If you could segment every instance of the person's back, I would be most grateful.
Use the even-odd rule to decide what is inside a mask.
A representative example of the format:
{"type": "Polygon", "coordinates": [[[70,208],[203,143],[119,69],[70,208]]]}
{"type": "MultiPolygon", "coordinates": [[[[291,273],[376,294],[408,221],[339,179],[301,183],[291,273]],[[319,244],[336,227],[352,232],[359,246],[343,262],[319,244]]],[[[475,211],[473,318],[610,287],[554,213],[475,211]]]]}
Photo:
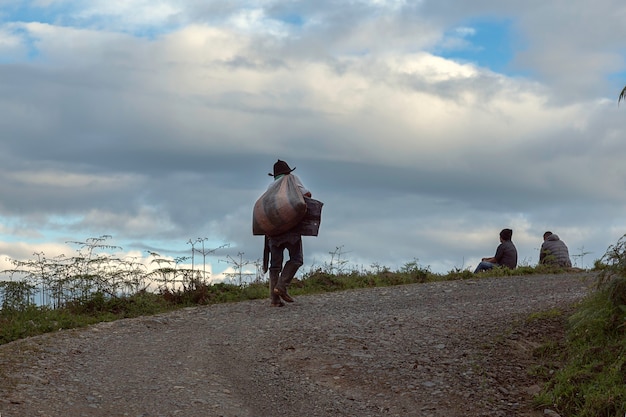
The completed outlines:
{"type": "Polygon", "coordinates": [[[572,266],[568,249],[565,243],[560,240],[559,236],[550,232],[546,232],[544,235],[544,241],[541,247],[540,254],[540,264],[545,264],[556,265],[568,268],[572,266]]]}
{"type": "Polygon", "coordinates": [[[482,258],[480,263],[479,263],[474,271],[476,273],[492,269],[495,266],[502,266],[511,269],[515,269],[517,265],[517,260],[518,256],[516,248],[511,239],[512,239],[513,229],[502,229],[499,235],[500,243],[496,250],[496,253],[494,257],[482,258]]]}
{"type": "Polygon", "coordinates": [[[515,246],[511,240],[507,240],[502,242],[498,249],[499,254],[496,255],[497,261],[499,265],[505,266],[511,269],[515,269],[517,265],[517,260],[518,256],[517,251],[515,246]]]}
{"type": "MultiPolygon", "coordinates": [[[[299,230],[291,229],[281,234],[266,236],[265,241],[263,257],[263,273],[270,271],[270,294],[272,307],[282,307],[284,304],[281,299],[287,302],[292,302],[295,300],[287,293],[287,288],[290,284],[296,273],[303,263],[303,254],[301,234],[299,230]],[[284,256],[283,254],[286,249],[289,254],[289,260],[283,265],[284,256]]],[[[273,176],[274,182],[286,175],[292,176],[295,181],[296,185],[304,197],[311,197],[311,192],[303,186],[300,180],[296,176],[291,173],[295,168],[291,169],[287,163],[279,159],[274,165],[273,172],[267,175],[273,176]]]]}

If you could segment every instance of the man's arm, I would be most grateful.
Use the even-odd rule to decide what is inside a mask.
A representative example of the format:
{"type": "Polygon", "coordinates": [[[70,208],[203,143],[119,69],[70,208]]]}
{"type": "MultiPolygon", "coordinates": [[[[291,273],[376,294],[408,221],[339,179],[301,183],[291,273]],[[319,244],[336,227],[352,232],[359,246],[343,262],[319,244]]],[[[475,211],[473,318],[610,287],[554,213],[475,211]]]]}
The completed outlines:
{"type": "Polygon", "coordinates": [[[504,251],[505,245],[504,243],[500,243],[497,248],[494,256],[492,259],[494,260],[489,262],[500,264],[501,261],[504,255],[504,251]]]}
{"type": "Polygon", "coordinates": [[[270,255],[269,240],[267,234],[264,238],[264,242],[263,261],[262,267],[263,269],[263,273],[265,273],[268,271],[269,259],[270,255]]]}

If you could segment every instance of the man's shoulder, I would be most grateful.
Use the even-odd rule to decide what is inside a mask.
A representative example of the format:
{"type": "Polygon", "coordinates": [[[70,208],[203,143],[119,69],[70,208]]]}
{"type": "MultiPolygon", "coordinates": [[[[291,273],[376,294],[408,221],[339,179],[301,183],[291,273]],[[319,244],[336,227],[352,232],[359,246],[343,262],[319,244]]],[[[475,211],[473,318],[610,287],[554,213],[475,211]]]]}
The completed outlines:
{"type": "Polygon", "coordinates": [[[515,244],[511,241],[506,241],[502,243],[504,244],[502,245],[506,245],[504,246],[512,249],[516,249],[516,248],[515,244]]]}

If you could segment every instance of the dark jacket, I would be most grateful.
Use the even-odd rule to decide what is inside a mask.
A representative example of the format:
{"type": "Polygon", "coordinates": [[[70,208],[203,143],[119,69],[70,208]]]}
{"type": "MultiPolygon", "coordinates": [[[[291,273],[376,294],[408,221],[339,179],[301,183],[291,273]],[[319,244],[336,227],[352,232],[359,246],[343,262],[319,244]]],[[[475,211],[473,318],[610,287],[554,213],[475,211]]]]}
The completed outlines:
{"type": "Polygon", "coordinates": [[[557,265],[563,267],[570,267],[572,266],[567,246],[556,234],[549,235],[541,246],[539,264],[546,264],[557,265]]]}
{"type": "Polygon", "coordinates": [[[507,267],[511,269],[515,269],[517,265],[517,260],[518,256],[516,248],[514,244],[510,241],[504,241],[497,247],[495,256],[496,262],[499,265],[507,267]]]}

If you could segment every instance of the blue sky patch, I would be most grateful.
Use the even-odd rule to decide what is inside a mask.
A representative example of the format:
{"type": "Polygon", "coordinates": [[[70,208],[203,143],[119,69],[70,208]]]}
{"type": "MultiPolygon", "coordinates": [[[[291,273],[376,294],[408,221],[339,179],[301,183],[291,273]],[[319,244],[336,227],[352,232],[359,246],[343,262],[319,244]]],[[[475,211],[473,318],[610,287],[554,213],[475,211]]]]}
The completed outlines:
{"type": "Polygon", "coordinates": [[[521,45],[514,37],[511,30],[512,20],[472,20],[463,23],[448,31],[445,35],[444,40],[434,52],[445,58],[474,63],[479,66],[488,68],[495,72],[512,75],[512,69],[509,65],[515,55],[520,49],[521,45]]]}
{"type": "Polygon", "coordinates": [[[38,7],[31,7],[25,4],[18,4],[8,7],[1,12],[0,13],[0,22],[24,22],[28,23],[31,22],[48,23],[52,24],[55,23],[59,15],[65,10],[59,7],[50,7],[46,8],[38,7]]]}
{"type": "Polygon", "coordinates": [[[34,22],[61,26],[108,31],[114,31],[131,34],[135,36],[153,39],[162,34],[171,32],[181,27],[182,23],[173,22],[167,23],[160,22],[153,24],[145,24],[125,27],[123,26],[111,28],[109,26],[112,22],[115,23],[115,17],[98,15],[88,16],[82,16],[76,12],[80,11],[69,4],[53,4],[49,6],[41,7],[37,7],[24,4],[17,4],[0,11],[0,23],[15,22],[20,22],[29,23],[34,22]]]}
{"type": "Polygon", "coordinates": [[[276,16],[277,19],[285,23],[299,27],[303,26],[305,21],[303,17],[300,15],[295,13],[292,13],[283,15],[279,16],[276,16]]]}

